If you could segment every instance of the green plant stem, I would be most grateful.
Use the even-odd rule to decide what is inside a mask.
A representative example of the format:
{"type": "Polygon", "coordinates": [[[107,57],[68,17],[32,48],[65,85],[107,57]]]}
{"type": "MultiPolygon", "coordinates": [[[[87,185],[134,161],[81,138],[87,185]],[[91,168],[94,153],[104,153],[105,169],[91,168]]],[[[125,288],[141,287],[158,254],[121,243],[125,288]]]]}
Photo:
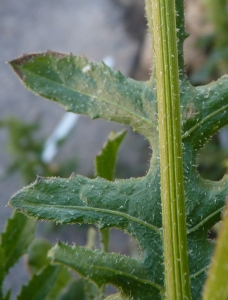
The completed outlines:
{"type": "Polygon", "coordinates": [[[155,53],[158,111],[159,142],[160,152],[161,185],[162,212],[164,247],[164,263],[166,299],[173,299],[178,300],[191,299],[187,249],[186,223],[185,210],[183,168],[181,132],[180,107],[180,93],[179,82],[178,59],[176,24],[175,0],[147,0],[147,12],[149,21],[151,23],[150,19],[152,14],[153,41],[155,53]],[[149,12],[148,9],[153,9],[149,12]]]}

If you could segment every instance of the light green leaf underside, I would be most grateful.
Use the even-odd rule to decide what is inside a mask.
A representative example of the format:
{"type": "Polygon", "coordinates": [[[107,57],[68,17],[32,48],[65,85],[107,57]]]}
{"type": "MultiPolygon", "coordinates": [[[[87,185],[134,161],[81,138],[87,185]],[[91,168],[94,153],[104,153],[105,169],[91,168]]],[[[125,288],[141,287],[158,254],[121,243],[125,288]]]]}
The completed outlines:
{"type": "Polygon", "coordinates": [[[217,240],[217,244],[209,272],[208,278],[204,290],[203,300],[211,300],[209,299],[218,300],[228,300],[228,208],[226,207],[224,214],[224,218],[219,234],[219,236],[217,240]]]}
{"type": "Polygon", "coordinates": [[[100,153],[96,156],[95,161],[95,170],[96,175],[110,181],[114,181],[114,175],[115,167],[117,152],[122,141],[126,134],[126,131],[122,132],[117,132],[119,133],[112,132],[109,136],[107,141],[100,153]]]}
{"type": "Polygon", "coordinates": [[[1,247],[3,252],[4,270],[5,276],[9,270],[19,259],[23,255],[27,252],[27,249],[34,237],[34,235],[36,224],[35,220],[31,219],[20,213],[15,212],[12,218],[8,219],[5,230],[1,235],[1,247]]]}
{"type": "Polygon", "coordinates": [[[49,52],[42,54],[33,54],[22,57],[10,62],[11,65],[26,86],[36,94],[59,103],[68,111],[88,115],[92,118],[102,118],[130,125],[136,130],[142,133],[146,133],[146,128],[156,126],[156,106],[153,95],[149,88],[148,84],[142,83],[126,78],[119,72],[114,72],[103,63],[99,64],[94,63],[81,56],[65,55],[54,52],[49,52]]]}

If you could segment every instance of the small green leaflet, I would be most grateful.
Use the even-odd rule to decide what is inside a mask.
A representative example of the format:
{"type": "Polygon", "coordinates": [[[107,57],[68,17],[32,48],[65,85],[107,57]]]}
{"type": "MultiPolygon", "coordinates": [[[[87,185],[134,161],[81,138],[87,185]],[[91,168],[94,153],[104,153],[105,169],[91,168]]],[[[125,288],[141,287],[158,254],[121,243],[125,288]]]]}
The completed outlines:
{"type": "Polygon", "coordinates": [[[95,161],[95,163],[96,175],[101,177],[107,180],[112,181],[114,180],[114,175],[115,167],[117,152],[122,141],[126,134],[126,131],[122,132],[117,132],[119,133],[112,132],[109,136],[107,141],[100,153],[96,156],[95,161]]]}

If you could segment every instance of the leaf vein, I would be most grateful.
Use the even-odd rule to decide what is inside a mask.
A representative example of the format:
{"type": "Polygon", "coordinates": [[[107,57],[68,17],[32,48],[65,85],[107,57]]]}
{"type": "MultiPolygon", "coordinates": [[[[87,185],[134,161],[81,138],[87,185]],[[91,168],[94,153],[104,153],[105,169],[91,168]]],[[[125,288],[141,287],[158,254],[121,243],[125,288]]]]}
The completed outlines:
{"type": "Polygon", "coordinates": [[[222,211],[225,207],[224,205],[223,207],[219,208],[219,209],[212,213],[202,220],[195,226],[187,231],[187,234],[189,234],[195,231],[204,224],[210,219],[222,211]]]}
{"type": "MultiPolygon", "coordinates": [[[[149,280],[142,279],[138,277],[122,271],[114,270],[110,268],[107,267],[95,266],[95,268],[107,271],[112,272],[119,275],[123,275],[124,276],[132,279],[137,281],[141,283],[150,285],[160,290],[161,291],[163,291],[163,288],[159,285],[149,280]]],[[[93,266],[94,268],[94,265],[93,266]]],[[[88,267],[89,269],[89,266],[88,267]]]]}
{"type": "Polygon", "coordinates": [[[199,127],[208,120],[213,117],[217,114],[221,112],[227,108],[228,108],[228,105],[224,105],[226,106],[223,106],[219,109],[210,114],[206,117],[203,119],[189,130],[182,135],[182,140],[186,138],[187,137],[199,127]]]}
{"type": "Polygon", "coordinates": [[[191,279],[194,279],[200,275],[208,270],[209,266],[208,265],[204,267],[197,272],[191,275],[190,276],[191,279]]]}
{"type": "MultiPolygon", "coordinates": [[[[123,217],[131,221],[139,224],[149,228],[151,229],[160,235],[161,235],[161,230],[157,227],[151,224],[132,216],[122,212],[109,210],[110,209],[97,208],[85,206],[68,206],[60,205],[56,205],[53,207],[63,209],[77,210],[90,211],[100,212],[108,214],[110,214],[118,216],[123,217]]],[[[52,205],[46,204],[42,204],[43,207],[52,207],[54,206],[52,205]]],[[[33,203],[33,206],[40,206],[40,204],[33,203]]]]}

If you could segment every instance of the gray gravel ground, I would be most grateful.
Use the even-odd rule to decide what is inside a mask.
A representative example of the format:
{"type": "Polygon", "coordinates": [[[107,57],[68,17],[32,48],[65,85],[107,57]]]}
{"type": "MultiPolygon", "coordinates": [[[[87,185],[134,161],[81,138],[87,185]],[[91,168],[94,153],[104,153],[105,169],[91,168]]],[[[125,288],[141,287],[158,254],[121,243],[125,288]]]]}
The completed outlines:
{"type": "MultiPolygon", "coordinates": [[[[131,68],[138,47],[137,42],[128,36],[121,21],[121,9],[110,1],[104,0],[67,0],[63,1],[57,0],[9,0],[1,2],[0,18],[0,119],[10,116],[14,116],[30,122],[37,118],[42,118],[42,132],[48,137],[57,124],[64,112],[61,107],[31,94],[23,87],[6,62],[25,53],[45,51],[49,49],[61,52],[77,54],[83,54],[96,61],[101,61],[106,55],[113,55],[116,61],[115,69],[121,70],[126,75],[131,68]]],[[[92,122],[89,118],[81,117],[78,124],[73,133],[74,138],[64,146],[64,155],[74,152],[80,161],[79,168],[79,173],[86,174],[92,170],[94,157],[101,147],[110,130],[120,128],[118,124],[110,123],[99,120],[92,122]]],[[[0,182],[0,230],[2,232],[6,218],[11,214],[11,209],[5,206],[12,194],[22,187],[22,182],[18,174],[0,182]]],[[[0,130],[0,171],[2,175],[10,162],[10,158],[3,147],[7,140],[7,134],[6,130],[0,130]]],[[[18,290],[18,277],[22,281],[26,281],[26,274],[22,273],[20,263],[6,283],[6,287],[13,286],[18,290]]],[[[134,143],[130,137],[129,144],[134,143]]],[[[126,158],[132,156],[124,154],[126,158]]]]}

